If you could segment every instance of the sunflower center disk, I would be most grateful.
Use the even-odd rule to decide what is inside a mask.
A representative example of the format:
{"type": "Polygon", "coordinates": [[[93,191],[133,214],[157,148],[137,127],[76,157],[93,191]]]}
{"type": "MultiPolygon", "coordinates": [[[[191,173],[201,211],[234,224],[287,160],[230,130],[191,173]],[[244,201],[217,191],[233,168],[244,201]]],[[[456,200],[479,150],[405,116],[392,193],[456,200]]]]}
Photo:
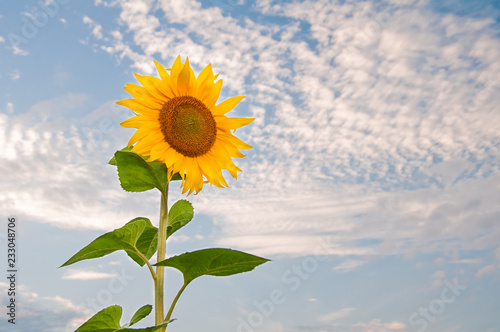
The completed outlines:
{"type": "Polygon", "coordinates": [[[214,144],[216,139],[216,123],[211,112],[199,99],[189,96],[183,96],[179,97],[175,97],[167,102],[160,111],[159,120],[165,141],[175,150],[185,156],[190,157],[195,157],[203,155],[209,151],[214,144]]]}

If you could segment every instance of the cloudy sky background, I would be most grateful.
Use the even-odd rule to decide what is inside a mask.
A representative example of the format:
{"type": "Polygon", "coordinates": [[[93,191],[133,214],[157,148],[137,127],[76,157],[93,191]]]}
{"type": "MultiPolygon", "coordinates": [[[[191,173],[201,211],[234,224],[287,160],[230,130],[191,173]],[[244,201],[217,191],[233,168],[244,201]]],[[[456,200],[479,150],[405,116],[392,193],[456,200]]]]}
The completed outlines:
{"type": "MultiPolygon", "coordinates": [[[[0,325],[10,331],[72,331],[98,310],[115,303],[124,307],[124,324],[138,307],[154,301],[149,273],[129,261],[123,252],[61,269],[56,268],[97,236],[118,227],[137,216],[146,216],[156,224],[160,201],[156,192],[131,194],[120,190],[115,168],[105,164],[116,150],[124,146],[133,132],[117,125],[133,114],[114,102],[129,97],[121,88],[127,83],[137,83],[132,72],[156,76],[153,59],[168,67],[178,54],[189,59],[197,74],[210,62],[224,83],[219,102],[234,95],[247,96],[230,115],[256,117],[253,124],[236,132],[255,148],[236,164],[244,171],[226,190],[207,186],[199,195],[187,197],[195,206],[195,220],[173,238],[167,249],[169,254],[216,246],[244,250],[274,260],[250,273],[227,278],[205,277],[190,285],[173,315],[179,319],[169,327],[169,331],[357,331],[499,331],[500,257],[500,6],[499,1],[438,1],[398,0],[376,1],[310,1],[232,0],[202,1],[50,0],[0,3],[0,105],[1,243],[6,248],[7,216],[18,218],[19,288],[18,324],[11,326],[3,317],[0,325]]],[[[170,298],[182,283],[174,270],[166,280],[170,298]]],[[[175,184],[170,189],[171,202],[182,197],[175,184]]],[[[0,284],[3,307],[7,285],[4,279],[0,284]]]]}

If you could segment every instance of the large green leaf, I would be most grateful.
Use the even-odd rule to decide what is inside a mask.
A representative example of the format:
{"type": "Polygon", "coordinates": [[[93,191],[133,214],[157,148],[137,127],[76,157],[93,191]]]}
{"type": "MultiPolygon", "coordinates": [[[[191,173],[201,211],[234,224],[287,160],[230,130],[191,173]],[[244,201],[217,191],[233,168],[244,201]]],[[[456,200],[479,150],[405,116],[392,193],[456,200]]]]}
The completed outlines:
{"type": "MultiPolygon", "coordinates": [[[[151,162],[146,162],[147,156],[142,156],[131,151],[133,147],[126,147],[121,150],[117,151],[108,163],[118,167],[119,178],[123,189],[129,191],[137,192],[149,190],[156,187],[161,191],[164,189],[167,182],[167,169],[164,163],[155,161],[151,162]],[[117,158],[117,152],[118,154],[118,161],[117,158]]],[[[172,176],[171,181],[178,180],[182,180],[181,176],[177,173],[172,176]]]]}
{"type": "Polygon", "coordinates": [[[184,226],[191,221],[194,215],[194,210],[191,203],[185,200],[178,200],[170,209],[168,215],[167,238],[171,236],[175,232],[179,229],[184,226]]]}
{"type": "MultiPolygon", "coordinates": [[[[144,328],[132,329],[127,327],[121,328],[119,324],[122,314],[122,307],[115,305],[106,308],[97,313],[75,331],[76,332],[121,332],[125,331],[146,332],[153,332],[168,324],[174,320],[170,320],[156,326],[144,328]]],[[[142,309],[146,307],[146,306],[138,310],[138,312],[142,309]]],[[[133,316],[136,317],[137,313],[133,316]]]]}
{"type": "Polygon", "coordinates": [[[169,258],[155,264],[157,266],[169,266],[178,269],[184,275],[184,284],[188,284],[194,279],[203,275],[220,276],[227,276],[249,271],[269,260],[256,256],[231,249],[213,248],[190,252],[169,258]]]}
{"type": "Polygon", "coordinates": [[[156,246],[151,238],[157,237],[151,233],[158,231],[147,218],[135,218],[124,226],[100,236],[78,252],[67,261],[61,267],[70,265],[82,260],[97,258],[104,256],[118,250],[125,250],[134,261],[142,266],[146,263],[139,257],[139,253],[143,254],[149,260],[156,250],[156,246]]]}
{"type": "Polygon", "coordinates": [[[167,182],[167,174],[166,167],[162,168],[161,165],[155,165],[158,167],[154,167],[147,162],[138,154],[130,151],[117,151],[114,156],[118,171],[118,174],[121,186],[124,190],[134,192],[141,192],[156,188],[163,192],[167,182]]]}
{"type": "MultiPolygon", "coordinates": [[[[115,157],[113,154],[113,156],[108,162],[109,165],[117,166],[115,157]]],[[[132,147],[126,147],[120,150],[118,151],[131,151],[132,149],[132,147]]]]}
{"type": "Polygon", "coordinates": [[[120,320],[122,313],[122,307],[115,305],[106,308],[97,313],[75,331],[76,332],[113,332],[120,328],[120,320]]]}

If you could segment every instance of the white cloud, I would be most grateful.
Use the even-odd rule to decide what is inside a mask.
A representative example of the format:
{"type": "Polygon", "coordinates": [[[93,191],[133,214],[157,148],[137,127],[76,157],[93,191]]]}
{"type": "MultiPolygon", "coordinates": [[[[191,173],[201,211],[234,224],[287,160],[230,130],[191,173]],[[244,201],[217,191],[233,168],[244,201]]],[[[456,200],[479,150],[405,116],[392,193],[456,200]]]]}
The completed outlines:
{"type": "Polygon", "coordinates": [[[340,264],[334,267],[333,268],[334,271],[342,273],[349,272],[354,270],[358,267],[366,263],[365,261],[355,260],[349,259],[347,260],[346,260],[340,264]]]}
{"type": "MultiPolygon", "coordinates": [[[[120,189],[116,173],[116,168],[106,164],[120,144],[114,140],[124,132],[118,131],[118,124],[123,120],[121,110],[111,103],[107,103],[93,113],[82,115],[80,111],[82,107],[86,109],[86,96],[77,94],[69,95],[38,103],[27,112],[15,115],[0,114],[0,147],[4,150],[0,171],[4,174],[10,174],[2,183],[5,190],[0,196],[0,207],[24,218],[38,222],[50,223],[65,228],[88,228],[110,230],[120,226],[137,216],[138,207],[143,216],[152,218],[157,216],[157,197],[152,193],[142,194],[140,202],[134,194],[125,193],[120,189]]],[[[128,138],[121,137],[121,141],[125,143],[128,138]]]]}
{"type": "Polygon", "coordinates": [[[451,261],[451,263],[458,264],[480,264],[484,261],[480,258],[477,258],[473,259],[463,259],[451,261]]]}
{"type": "Polygon", "coordinates": [[[99,39],[103,39],[102,28],[103,27],[99,24],[95,23],[92,19],[87,16],[84,16],[83,18],[83,22],[89,26],[92,30],[92,33],[95,38],[99,39]]]}
{"type": "Polygon", "coordinates": [[[13,81],[18,80],[21,76],[19,70],[15,69],[10,72],[10,76],[13,81]]]}
{"type": "Polygon", "coordinates": [[[353,311],[358,310],[355,308],[342,308],[340,310],[323,315],[319,317],[319,321],[324,322],[329,322],[341,319],[346,317],[350,315],[353,311]]]}
{"type": "Polygon", "coordinates": [[[85,270],[69,269],[63,274],[62,279],[73,280],[85,280],[108,279],[112,279],[117,277],[117,274],[98,272],[97,271],[85,270]]]}
{"type": "Polygon", "coordinates": [[[17,45],[13,45],[11,48],[12,51],[14,55],[26,56],[29,55],[29,51],[22,49],[18,46],[17,45]]]}
{"type": "Polygon", "coordinates": [[[434,264],[439,265],[437,266],[442,266],[445,262],[445,258],[443,257],[439,257],[434,260],[434,264]]]}
{"type": "Polygon", "coordinates": [[[390,323],[382,323],[380,319],[374,319],[367,323],[357,323],[352,326],[355,327],[359,327],[363,329],[363,331],[368,332],[380,332],[395,331],[402,330],[406,328],[406,324],[396,321],[394,321],[390,323]]]}
{"type": "Polygon", "coordinates": [[[432,283],[430,289],[435,289],[443,286],[443,280],[446,276],[446,272],[441,270],[435,272],[432,277],[432,283]]]}
{"type": "Polygon", "coordinates": [[[486,274],[490,274],[496,272],[496,266],[494,265],[488,265],[483,267],[476,273],[476,277],[479,278],[483,277],[482,276],[486,274]]]}
{"type": "MultiPolygon", "coordinates": [[[[18,283],[17,288],[19,291],[16,300],[23,304],[18,309],[18,317],[25,318],[22,322],[23,331],[62,332],[73,331],[85,321],[89,318],[89,314],[88,309],[75,305],[69,300],[59,296],[42,296],[32,291],[26,286],[18,283]]],[[[0,282],[0,290],[3,294],[7,293],[8,284],[4,282],[0,282]]],[[[6,305],[9,297],[2,297],[2,306],[6,305]]]]}
{"type": "Polygon", "coordinates": [[[7,102],[6,106],[6,110],[7,114],[10,114],[14,112],[14,104],[11,102],[7,102]]]}
{"type": "MultiPolygon", "coordinates": [[[[405,7],[375,2],[335,3],[328,1],[309,1],[285,3],[259,1],[255,8],[269,15],[282,16],[283,24],[262,24],[250,17],[240,20],[223,13],[221,8],[205,6],[194,0],[179,2],[166,1],[97,1],[96,5],[115,6],[120,10],[119,22],[106,31],[90,18],[84,17],[101,49],[116,56],[118,60],[129,59],[134,69],[142,73],[154,74],[153,57],[168,66],[177,54],[188,55],[196,71],[210,62],[225,81],[221,99],[240,93],[248,96],[235,112],[235,116],[250,114],[258,118],[249,128],[239,131],[241,137],[257,147],[238,163],[244,172],[227,190],[207,188],[198,196],[191,197],[198,212],[213,217],[218,230],[216,244],[252,250],[261,255],[285,254],[296,255],[313,254],[319,243],[331,235],[330,253],[338,255],[368,255],[496,248],[500,235],[493,226],[500,213],[495,197],[500,195],[496,182],[500,179],[498,168],[500,116],[496,111],[500,96],[494,78],[499,76],[500,42],[488,18],[472,18],[465,20],[458,16],[433,12],[426,6],[409,1],[405,7]],[[378,245],[360,246],[359,241],[378,240],[378,245]]],[[[86,160],[81,165],[56,163],[65,153],[54,151],[71,143],[81,147],[87,142],[79,136],[80,122],[58,127],[55,119],[44,119],[48,122],[31,130],[16,119],[3,127],[9,141],[4,150],[12,162],[9,167],[17,167],[13,160],[39,166],[41,171],[28,170],[23,174],[41,184],[40,172],[53,176],[58,182],[35,187],[32,191],[11,188],[2,200],[40,221],[110,229],[106,221],[157,206],[157,196],[147,195],[146,206],[124,204],[135,200],[117,190],[113,171],[103,171],[102,165],[86,160]],[[127,206],[127,212],[109,212],[120,206],[127,206]]],[[[96,153],[112,153],[122,137],[110,138],[105,139],[96,153]]]]}

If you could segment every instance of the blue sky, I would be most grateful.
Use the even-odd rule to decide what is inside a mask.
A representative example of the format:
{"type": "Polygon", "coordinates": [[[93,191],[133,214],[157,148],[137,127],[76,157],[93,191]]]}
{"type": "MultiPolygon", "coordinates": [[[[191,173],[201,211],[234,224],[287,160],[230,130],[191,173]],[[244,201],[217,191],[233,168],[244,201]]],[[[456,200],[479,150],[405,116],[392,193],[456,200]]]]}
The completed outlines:
{"type": "MultiPolygon", "coordinates": [[[[227,278],[201,277],[188,288],[175,311],[171,331],[353,332],[420,331],[500,331],[500,226],[500,81],[500,3],[496,1],[431,1],[421,0],[351,1],[320,0],[314,1],[230,0],[208,1],[47,0],[2,2],[0,14],[0,105],[1,243],[6,248],[7,216],[18,218],[19,320],[14,328],[2,318],[0,326],[5,331],[73,331],[99,309],[116,303],[124,308],[124,323],[141,305],[154,303],[149,273],[120,253],[58,269],[63,262],[94,238],[142,215],[157,223],[160,200],[156,192],[133,194],[120,190],[115,168],[105,164],[115,151],[123,147],[134,132],[118,125],[133,114],[114,102],[128,97],[121,87],[136,82],[133,73],[155,75],[153,59],[168,67],[178,54],[189,58],[196,74],[210,62],[224,82],[220,101],[235,95],[247,96],[231,115],[256,117],[254,123],[237,132],[255,148],[236,163],[244,172],[225,189],[206,186],[199,195],[187,197],[195,207],[195,220],[176,234],[166,249],[172,255],[207,247],[230,247],[273,259],[253,272],[227,278]]],[[[172,298],[182,281],[174,270],[167,275],[167,295],[172,298]]],[[[171,202],[182,197],[176,185],[171,187],[171,202]]],[[[0,281],[3,308],[6,304],[6,280],[0,281]]],[[[153,324],[150,316],[143,325],[153,324]]]]}

